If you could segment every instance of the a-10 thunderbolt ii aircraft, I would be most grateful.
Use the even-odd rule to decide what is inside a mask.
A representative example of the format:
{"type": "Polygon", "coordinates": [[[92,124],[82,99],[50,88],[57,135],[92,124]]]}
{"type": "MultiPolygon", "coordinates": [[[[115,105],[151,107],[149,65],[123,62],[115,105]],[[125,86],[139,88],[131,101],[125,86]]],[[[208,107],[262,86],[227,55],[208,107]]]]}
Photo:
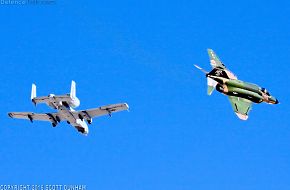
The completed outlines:
{"type": "Polygon", "coordinates": [[[31,100],[35,106],[40,103],[45,103],[50,107],[59,111],[55,113],[44,113],[22,112],[11,112],[7,114],[12,118],[23,119],[27,119],[31,121],[36,120],[47,121],[51,122],[53,127],[57,126],[60,121],[66,121],[77,129],[81,134],[87,135],[89,131],[87,123],[90,124],[92,123],[92,118],[97,117],[104,115],[109,115],[110,117],[112,113],[129,109],[128,104],[124,103],[115,104],[103,106],[97,108],[85,110],[75,111],[73,108],[80,106],[80,100],[76,96],[76,85],[74,81],[72,81],[71,86],[71,90],[70,94],[58,95],[50,94],[47,96],[36,97],[36,85],[32,84],[31,96],[31,100]]]}
{"type": "Polygon", "coordinates": [[[251,109],[252,103],[258,103],[265,102],[271,104],[278,104],[278,100],[275,97],[271,96],[269,92],[264,88],[258,86],[258,85],[238,80],[236,76],[230,71],[226,67],[220,60],[213,50],[208,49],[209,59],[210,57],[210,63],[212,67],[212,71],[207,72],[195,64],[195,66],[206,74],[208,88],[207,92],[210,96],[215,88],[219,92],[228,96],[233,109],[239,118],[243,120],[247,120],[249,112],[251,109]]]}

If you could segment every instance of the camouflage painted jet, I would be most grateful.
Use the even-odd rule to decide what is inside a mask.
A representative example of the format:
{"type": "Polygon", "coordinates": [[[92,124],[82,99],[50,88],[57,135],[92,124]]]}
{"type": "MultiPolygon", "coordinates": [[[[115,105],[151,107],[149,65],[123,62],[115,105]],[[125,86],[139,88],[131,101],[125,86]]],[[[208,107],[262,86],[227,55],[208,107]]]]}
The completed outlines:
{"type": "Polygon", "coordinates": [[[247,120],[249,112],[251,109],[252,103],[260,103],[265,102],[271,104],[279,104],[278,100],[274,97],[270,95],[270,94],[266,89],[254,84],[238,80],[236,76],[230,71],[226,67],[220,60],[213,50],[208,49],[209,59],[210,57],[210,63],[213,69],[209,72],[207,72],[198,66],[196,64],[195,66],[206,74],[208,88],[207,92],[210,96],[215,88],[219,92],[228,96],[233,109],[239,118],[243,120],[247,120]]]}

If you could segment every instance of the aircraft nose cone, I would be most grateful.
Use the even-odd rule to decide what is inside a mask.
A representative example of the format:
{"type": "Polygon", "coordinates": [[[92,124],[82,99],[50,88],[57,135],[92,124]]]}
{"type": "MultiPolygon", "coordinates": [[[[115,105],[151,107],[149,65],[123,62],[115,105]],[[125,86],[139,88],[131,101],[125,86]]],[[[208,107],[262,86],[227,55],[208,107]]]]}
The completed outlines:
{"type": "Polygon", "coordinates": [[[278,104],[279,103],[278,99],[276,99],[275,104],[278,104]]]}

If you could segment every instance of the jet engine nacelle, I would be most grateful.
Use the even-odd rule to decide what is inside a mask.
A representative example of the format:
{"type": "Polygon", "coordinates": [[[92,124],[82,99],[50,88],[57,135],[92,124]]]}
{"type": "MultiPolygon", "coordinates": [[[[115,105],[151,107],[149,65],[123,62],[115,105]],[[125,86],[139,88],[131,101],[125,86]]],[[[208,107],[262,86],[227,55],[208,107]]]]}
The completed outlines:
{"type": "MultiPolygon", "coordinates": [[[[51,122],[53,127],[56,127],[58,123],[58,121],[51,113],[47,113],[48,117],[49,115],[49,119],[51,122]]],[[[59,119],[59,118],[58,117],[58,119],[59,119]]]]}
{"type": "Polygon", "coordinates": [[[92,118],[90,117],[86,114],[84,115],[80,114],[78,115],[79,119],[83,120],[82,121],[86,120],[88,124],[91,124],[92,122],[92,118]]]}
{"type": "Polygon", "coordinates": [[[71,102],[68,103],[70,107],[75,108],[79,106],[80,104],[80,100],[76,97],[74,97],[71,102]]]}

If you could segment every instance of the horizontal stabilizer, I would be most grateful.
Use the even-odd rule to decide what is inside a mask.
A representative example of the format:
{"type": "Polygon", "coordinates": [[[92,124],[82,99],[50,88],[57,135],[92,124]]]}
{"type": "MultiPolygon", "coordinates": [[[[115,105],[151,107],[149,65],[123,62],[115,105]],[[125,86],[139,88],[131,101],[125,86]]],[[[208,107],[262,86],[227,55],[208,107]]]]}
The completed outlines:
{"type": "Polygon", "coordinates": [[[194,65],[196,68],[200,70],[206,74],[208,73],[208,72],[204,70],[204,69],[197,65],[194,65]]]}
{"type": "Polygon", "coordinates": [[[207,83],[208,87],[207,92],[208,95],[211,95],[217,84],[218,83],[214,80],[208,77],[207,78],[207,83]]]}

